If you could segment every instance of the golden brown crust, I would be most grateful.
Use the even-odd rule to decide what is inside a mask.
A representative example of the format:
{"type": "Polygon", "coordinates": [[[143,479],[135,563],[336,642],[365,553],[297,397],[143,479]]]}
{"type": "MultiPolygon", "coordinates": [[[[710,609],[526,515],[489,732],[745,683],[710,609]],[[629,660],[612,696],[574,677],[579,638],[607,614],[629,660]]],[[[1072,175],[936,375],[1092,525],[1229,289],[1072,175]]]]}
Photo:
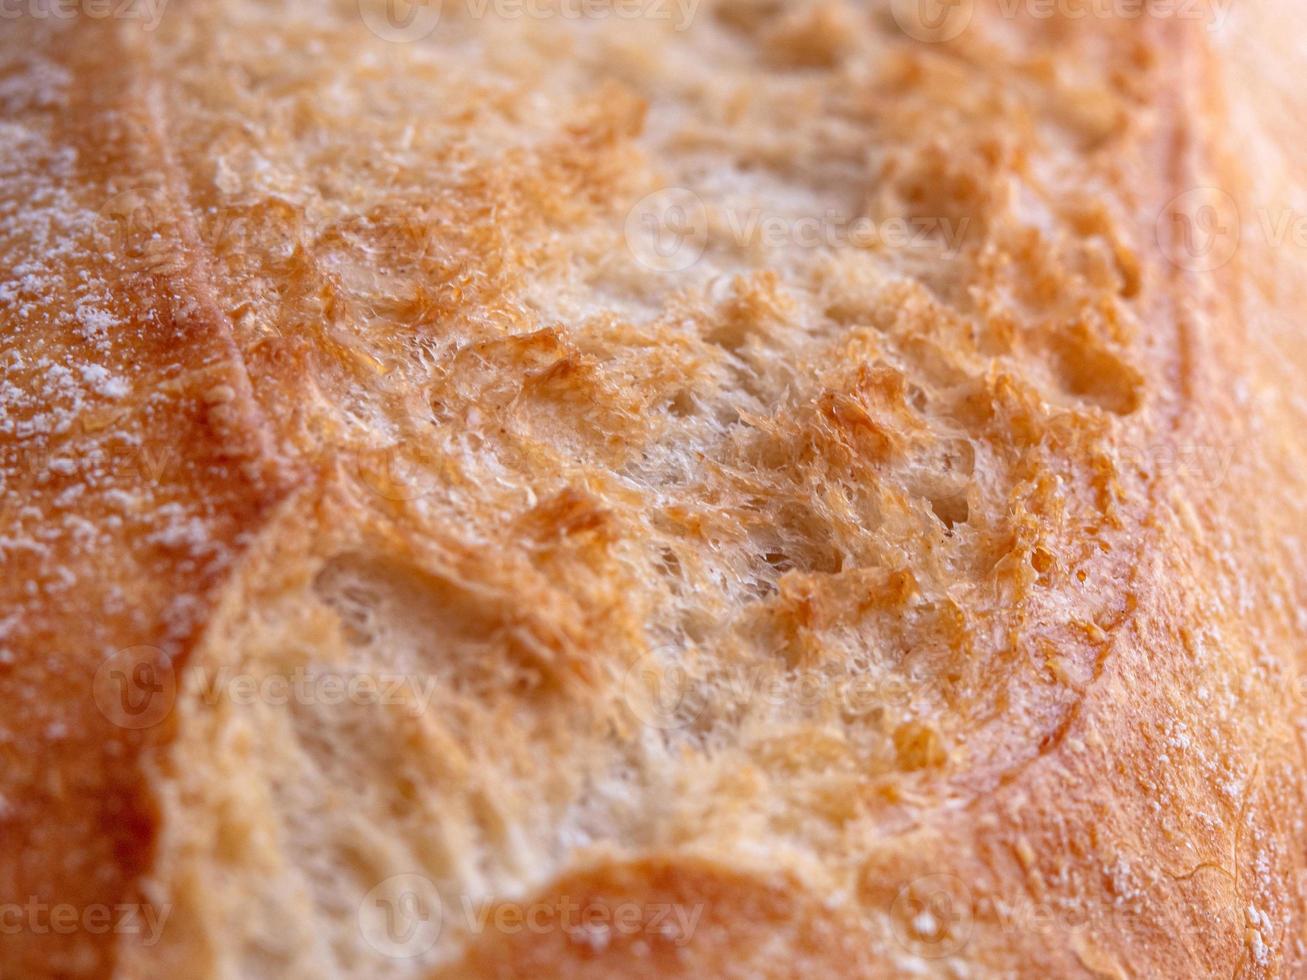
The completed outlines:
{"type": "Polygon", "coordinates": [[[141,903],[168,913],[159,936],[22,928],[0,948],[1,975],[244,976],[1298,976],[1305,963],[1301,634],[1307,619],[1304,405],[1293,390],[1307,348],[1293,331],[1302,251],[1273,234],[1305,185],[1290,152],[1295,124],[1275,6],[1042,16],[1029,5],[977,2],[933,32],[905,4],[705,2],[685,21],[498,15],[447,2],[437,22],[387,23],[376,5],[175,1],[152,32],[122,21],[21,19],[0,43],[6,133],[0,199],[0,309],[5,331],[3,626],[0,813],[0,893],[74,905],[141,903]],[[634,911],[634,930],[560,923],[565,904],[634,911]],[[330,696],[323,678],[394,685],[387,700],[330,696]],[[539,928],[508,928],[494,910],[539,915],[539,928]],[[145,696],[145,717],[124,713],[114,695],[145,696]]]}
{"type": "MultiPolygon", "coordinates": [[[[170,266],[148,276],[120,266],[103,249],[98,214],[122,185],[170,179],[169,151],[152,110],[151,81],[133,65],[134,54],[111,29],[54,30],[51,22],[7,21],[3,50],[6,80],[2,239],[4,351],[4,547],[0,606],[5,612],[0,697],[5,705],[0,817],[5,845],[0,864],[0,893],[18,903],[117,904],[128,900],[152,859],[157,813],[136,761],[147,742],[167,734],[117,726],[113,683],[102,666],[116,651],[135,649],[147,664],[184,657],[249,532],[260,525],[283,485],[227,323],[212,301],[202,254],[181,210],[163,246],[170,266]]],[[[6,975],[101,973],[111,936],[24,928],[6,932],[0,970],[6,975]]]]}

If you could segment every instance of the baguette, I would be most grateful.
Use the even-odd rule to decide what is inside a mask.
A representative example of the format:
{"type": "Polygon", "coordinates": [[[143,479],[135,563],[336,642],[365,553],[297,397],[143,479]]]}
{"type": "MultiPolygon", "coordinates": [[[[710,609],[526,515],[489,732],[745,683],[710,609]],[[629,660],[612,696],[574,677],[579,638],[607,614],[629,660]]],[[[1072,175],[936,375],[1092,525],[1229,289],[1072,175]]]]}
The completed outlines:
{"type": "Polygon", "coordinates": [[[1300,5],[729,0],[629,3],[180,0],[106,8],[91,1],[8,12],[0,42],[0,510],[0,978],[1307,977],[1303,633],[1307,626],[1305,248],[1300,5]]]}

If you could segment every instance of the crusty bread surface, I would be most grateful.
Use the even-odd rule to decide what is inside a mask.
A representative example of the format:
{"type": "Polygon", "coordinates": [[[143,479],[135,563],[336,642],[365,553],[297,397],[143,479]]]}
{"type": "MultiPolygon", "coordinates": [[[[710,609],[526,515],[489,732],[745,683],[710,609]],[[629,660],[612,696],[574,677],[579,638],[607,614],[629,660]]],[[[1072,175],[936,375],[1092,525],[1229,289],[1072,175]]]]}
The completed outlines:
{"type": "Polygon", "coordinates": [[[62,15],[35,0],[0,31],[0,978],[1307,977],[1307,542],[1307,263],[1307,96],[1302,95],[1307,15],[1291,0],[1186,4],[727,0],[617,2],[184,0],[62,15]]]}

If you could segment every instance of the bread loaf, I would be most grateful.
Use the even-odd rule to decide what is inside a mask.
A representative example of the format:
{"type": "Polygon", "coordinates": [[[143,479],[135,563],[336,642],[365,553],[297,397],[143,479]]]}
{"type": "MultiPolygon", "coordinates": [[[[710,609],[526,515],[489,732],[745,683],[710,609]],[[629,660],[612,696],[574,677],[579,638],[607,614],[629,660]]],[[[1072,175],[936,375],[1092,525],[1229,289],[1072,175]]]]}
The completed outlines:
{"type": "Polygon", "coordinates": [[[1307,594],[1306,203],[1300,3],[1030,0],[455,0],[408,7],[396,0],[28,0],[5,11],[0,46],[0,978],[1306,977],[1307,594]]]}

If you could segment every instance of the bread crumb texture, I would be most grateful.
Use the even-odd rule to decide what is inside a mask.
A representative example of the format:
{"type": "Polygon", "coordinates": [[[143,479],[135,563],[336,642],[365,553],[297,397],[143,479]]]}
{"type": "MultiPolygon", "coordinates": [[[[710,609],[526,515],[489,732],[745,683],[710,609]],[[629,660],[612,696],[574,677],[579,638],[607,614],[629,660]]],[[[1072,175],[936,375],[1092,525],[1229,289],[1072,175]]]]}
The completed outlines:
{"type": "Polygon", "coordinates": [[[1274,19],[1240,4],[1225,41],[1205,18],[979,0],[950,6],[845,0],[652,0],[642,3],[172,0],[151,27],[132,16],[22,16],[0,36],[0,704],[0,898],[20,911],[0,921],[0,977],[1305,977],[1304,521],[1303,341],[1282,323],[1302,259],[1247,236],[1226,262],[1195,251],[1173,203],[1197,189],[1243,209],[1279,151],[1224,70],[1274,19]],[[140,927],[93,928],[86,910],[136,908],[140,927]],[[32,902],[77,909],[76,928],[41,927],[32,902]]]}

